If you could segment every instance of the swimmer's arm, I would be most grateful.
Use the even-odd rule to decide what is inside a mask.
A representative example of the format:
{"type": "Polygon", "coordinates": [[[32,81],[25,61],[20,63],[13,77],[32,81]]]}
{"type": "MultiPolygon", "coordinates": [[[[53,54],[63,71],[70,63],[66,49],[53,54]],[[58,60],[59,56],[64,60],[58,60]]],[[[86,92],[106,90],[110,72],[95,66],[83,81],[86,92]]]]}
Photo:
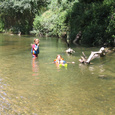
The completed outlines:
{"type": "Polygon", "coordinates": [[[70,63],[74,64],[76,62],[67,62],[65,63],[70,63]]]}

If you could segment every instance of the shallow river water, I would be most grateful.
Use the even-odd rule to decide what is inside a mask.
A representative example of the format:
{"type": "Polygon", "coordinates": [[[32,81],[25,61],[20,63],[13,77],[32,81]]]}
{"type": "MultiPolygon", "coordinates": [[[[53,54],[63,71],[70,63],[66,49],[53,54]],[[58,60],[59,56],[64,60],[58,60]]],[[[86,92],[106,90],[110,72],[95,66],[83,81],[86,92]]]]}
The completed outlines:
{"type": "Polygon", "coordinates": [[[30,53],[31,48],[30,44],[33,43],[34,37],[26,36],[22,36],[20,37],[15,35],[11,36],[3,34],[0,34],[0,115],[115,115],[115,52],[102,58],[98,58],[93,60],[91,65],[84,65],[79,63],[78,60],[82,54],[83,50],[88,57],[91,51],[98,51],[100,48],[93,48],[71,46],[76,51],[73,55],[69,55],[65,53],[67,46],[64,42],[59,39],[53,38],[40,38],[40,53],[37,60],[32,59],[31,51],[30,53]],[[57,54],[61,54],[65,61],[69,62],[67,68],[63,67],[57,68],[55,64],[52,63],[55,58],[57,54]],[[76,62],[73,64],[70,62],[76,62]]]}

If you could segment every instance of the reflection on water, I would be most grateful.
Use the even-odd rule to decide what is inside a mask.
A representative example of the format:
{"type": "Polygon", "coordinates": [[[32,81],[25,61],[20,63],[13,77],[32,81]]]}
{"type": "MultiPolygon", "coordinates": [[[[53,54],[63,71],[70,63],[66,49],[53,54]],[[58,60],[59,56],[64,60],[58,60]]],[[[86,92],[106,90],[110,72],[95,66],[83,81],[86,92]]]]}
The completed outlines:
{"type": "Polygon", "coordinates": [[[38,76],[39,74],[39,69],[38,62],[38,58],[32,58],[32,69],[33,73],[32,76],[38,76]]]}
{"type": "MultiPolygon", "coordinates": [[[[57,40],[53,38],[40,38],[40,53],[38,59],[32,59],[30,43],[32,43],[34,38],[30,37],[23,36],[17,37],[19,36],[14,36],[0,35],[0,65],[1,63],[0,70],[0,114],[3,115],[63,115],[115,115],[115,86],[115,82],[114,67],[115,63],[114,59],[115,55],[114,53],[104,58],[98,59],[93,60],[93,65],[87,65],[79,64],[78,60],[80,56],[82,51],[83,51],[88,55],[92,49],[88,48],[80,47],[76,47],[78,48],[72,47],[77,51],[72,55],[67,55],[65,52],[67,46],[59,39],[57,40]],[[61,54],[64,59],[68,62],[75,62],[74,64],[68,63],[67,69],[63,66],[57,69],[56,64],[52,63],[57,54],[61,54]]],[[[94,48],[94,52],[98,50],[97,48],[94,48]]]]}

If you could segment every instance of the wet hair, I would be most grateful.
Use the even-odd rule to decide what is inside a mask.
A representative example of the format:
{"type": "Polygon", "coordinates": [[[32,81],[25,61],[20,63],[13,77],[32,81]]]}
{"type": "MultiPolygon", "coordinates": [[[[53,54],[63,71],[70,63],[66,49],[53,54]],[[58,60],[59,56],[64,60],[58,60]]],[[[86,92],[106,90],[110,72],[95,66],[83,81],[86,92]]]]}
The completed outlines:
{"type": "Polygon", "coordinates": [[[61,59],[62,57],[62,56],[58,54],[56,57],[56,59],[59,55],[61,59]]]}

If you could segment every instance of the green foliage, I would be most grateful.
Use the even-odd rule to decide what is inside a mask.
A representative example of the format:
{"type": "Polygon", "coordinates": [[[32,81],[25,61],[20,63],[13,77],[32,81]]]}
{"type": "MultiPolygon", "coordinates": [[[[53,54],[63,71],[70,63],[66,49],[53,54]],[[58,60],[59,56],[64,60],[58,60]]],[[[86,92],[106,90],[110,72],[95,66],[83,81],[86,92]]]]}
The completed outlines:
{"type": "Polygon", "coordinates": [[[108,41],[108,43],[112,43],[113,40],[114,42],[115,36],[115,2],[113,5],[112,3],[111,10],[109,18],[109,23],[106,30],[107,33],[109,38],[108,41]]]}
{"type": "Polygon", "coordinates": [[[68,24],[66,23],[67,19],[67,15],[70,10],[71,10],[72,6],[77,0],[73,0],[73,3],[72,1],[71,3],[72,0],[50,0],[50,3],[48,7],[49,10],[45,11],[42,15],[36,15],[35,19],[34,20],[33,26],[34,30],[34,32],[37,32],[37,34],[41,34],[41,32],[44,36],[44,34],[48,34],[48,36],[56,36],[61,37],[62,33],[67,31],[68,27],[68,24]]]}
{"type": "Polygon", "coordinates": [[[112,44],[115,38],[115,4],[114,0],[4,0],[0,0],[0,31],[2,31],[5,27],[5,29],[9,29],[14,33],[18,33],[16,32],[20,31],[25,34],[28,34],[30,30],[37,35],[44,35],[61,37],[64,33],[69,33],[70,39],[73,40],[75,39],[77,33],[80,31],[82,32],[82,36],[81,43],[93,46],[96,45],[102,45],[105,43],[112,44]]]}
{"type": "Polygon", "coordinates": [[[6,29],[15,28],[13,29],[17,28],[23,33],[29,33],[29,32],[32,28],[33,18],[35,17],[35,13],[37,13],[40,8],[45,5],[46,5],[47,1],[48,0],[7,0],[3,1],[0,1],[0,12],[1,18],[2,18],[6,29]]]}
{"type": "MultiPolygon", "coordinates": [[[[81,42],[82,44],[86,44],[91,46],[98,45],[103,45],[105,43],[111,44],[113,41],[112,35],[114,35],[113,33],[115,29],[114,24],[115,26],[115,20],[110,18],[111,16],[114,17],[113,15],[115,14],[111,13],[111,7],[115,8],[115,4],[114,6],[113,2],[109,2],[106,0],[107,1],[91,3],[90,4],[78,3],[74,4],[72,10],[68,16],[70,19],[68,23],[70,23],[70,35],[72,39],[75,39],[76,34],[80,31],[82,31],[82,38],[81,42]]],[[[113,12],[115,12],[115,9],[112,9],[113,12]]]]}
{"type": "Polygon", "coordinates": [[[84,3],[88,3],[97,2],[101,2],[105,0],[79,0],[79,2],[84,3]]]}
{"type": "Polygon", "coordinates": [[[49,0],[50,4],[48,6],[48,10],[47,10],[40,15],[36,15],[35,19],[33,24],[34,30],[37,34],[40,34],[45,35],[46,34],[60,37],[64,32],[69,32],[70,34],[70,38],[71,40],[75,39],[76,35],[79,31],[82,31],[82,38],[81,43],[93,46],[98,45],[104,45],[102,44],[107,43],[111,44],[113,42],[115,26],[114,14],[115,10],[114,7],[115,9],[114,1],[112,0],[111,1],[107,0],[79,0],[79,2],[76,0],[49,0]]]}
{"type": "Polygon", "coordinates": [[[1,33],[4,29],[4,24],[0,18],[0,31],[1,33]]]}

